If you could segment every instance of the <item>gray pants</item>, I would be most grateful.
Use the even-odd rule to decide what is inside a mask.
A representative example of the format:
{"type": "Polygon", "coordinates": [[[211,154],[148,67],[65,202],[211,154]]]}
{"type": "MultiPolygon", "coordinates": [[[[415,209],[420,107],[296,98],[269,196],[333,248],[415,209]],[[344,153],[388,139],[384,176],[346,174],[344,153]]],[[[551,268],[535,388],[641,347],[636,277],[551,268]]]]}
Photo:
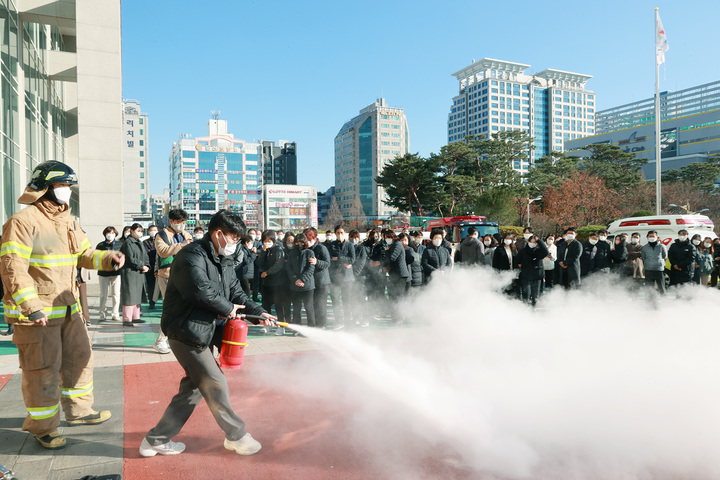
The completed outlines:
{"type": "Polygon", "coordinates": [[[646,283],[650,285],[654,285],[661,294],[665,294],[666,291],[664,275],[662,271],[649,271],[645,270],[645,279],[646,283]]]}
{"type": "Polygon", "coordinates": [[[189,346],[177,341],[170,339],[169,345],[180,365],[184,368],[186,375],[181,381],[178,393],[173,398],[159,422],[145,437],[152,446],[168,443],[178,433],[189,418],[197,404],[204,398],[217,423],[225,433],[225,437],[232,441],[238,440],[245,435],[244,422],[234,411],[230,402],[228,385],[227,380],[212,354],[212,348],[201,349],[189,346]]]}

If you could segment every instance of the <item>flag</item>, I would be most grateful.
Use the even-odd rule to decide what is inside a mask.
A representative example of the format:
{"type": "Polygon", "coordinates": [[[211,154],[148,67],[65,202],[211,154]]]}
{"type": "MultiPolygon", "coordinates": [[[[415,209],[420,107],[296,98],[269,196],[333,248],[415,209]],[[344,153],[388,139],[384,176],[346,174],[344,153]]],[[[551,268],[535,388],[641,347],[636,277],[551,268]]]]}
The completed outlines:
{"type": "Polygon", "coordinates": [[[656,12],[656,61],[657,65],[665,63],[665,53],[669,48],[668,42],[662,22],[660,18],[659,13],[656,12]]]}

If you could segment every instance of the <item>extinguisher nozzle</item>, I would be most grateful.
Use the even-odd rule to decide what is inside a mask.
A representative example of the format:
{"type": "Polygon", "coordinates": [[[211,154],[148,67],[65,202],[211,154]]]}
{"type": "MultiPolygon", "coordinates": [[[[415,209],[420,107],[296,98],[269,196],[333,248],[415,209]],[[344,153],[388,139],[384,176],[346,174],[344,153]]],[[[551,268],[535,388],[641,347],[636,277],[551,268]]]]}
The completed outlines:
{"type": "Polygon", "coordinates": [[[285,322],[275,322],[277,326],[282,327],[289,327],[289,323],[285,322]]]}

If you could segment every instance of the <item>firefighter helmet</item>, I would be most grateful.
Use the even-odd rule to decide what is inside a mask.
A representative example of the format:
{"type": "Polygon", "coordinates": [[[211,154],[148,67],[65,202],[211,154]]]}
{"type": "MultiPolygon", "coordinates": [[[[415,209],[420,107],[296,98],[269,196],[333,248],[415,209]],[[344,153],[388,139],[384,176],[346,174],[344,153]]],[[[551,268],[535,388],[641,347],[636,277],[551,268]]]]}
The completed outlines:
{"type": "Polygon", "coordinates": [[[50,185],[56,183],[76,185],[78,183],[76,174],[72,168],[66,164],[58,161],[48,161],[38,165],[33,171],[30,181],[27,186],[34,190],[40,191],[45,189],[50,185]]]}

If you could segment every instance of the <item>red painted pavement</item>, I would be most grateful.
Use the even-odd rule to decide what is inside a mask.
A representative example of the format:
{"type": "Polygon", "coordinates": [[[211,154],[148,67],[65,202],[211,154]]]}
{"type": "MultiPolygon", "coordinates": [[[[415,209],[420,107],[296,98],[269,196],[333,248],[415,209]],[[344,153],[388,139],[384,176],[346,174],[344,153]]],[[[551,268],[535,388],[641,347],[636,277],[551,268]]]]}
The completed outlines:
{"type": "Polygon", "coordinates": [[[12,376],[13,375],[0,375],[0,391],[5,386],[12,376]]]}
{"type": "MultiPolygon", "coordinates": [[[[179,455],[144,458],[139,455],[138,448],[144,436],[158,421],[177,389],[184,372],[177,363],[160,363],[126,366],[124,372],[124,480],[199,478],[215,480],[236,478],[251,479],[375,479],[384,478],[443,479],[478,478],[475,474],[454,468],[448,463],[437,458],[440,450],[437,446],[420,445],[410,467],[403,467],[404,458],[389,467],[378,462],[371,448],[351,445],[349,420],[353,413],[351,407],[331,398],[324,401],[303,397],[301,381],[283,383],[281,388],[268,387],[260,376],[272,371],[274,363],[279,369],[289,356],[320,355],[315,352],[253,356],[246,358],[241,370],[226,371],[231,393],[231,400],[236,410],[246,423],[246,428],[264,447],[254,456],[244,457],[223,448],[224,435],[203,400],[182,430],[173,440],[186,443],[186,451],[179,455]]],[[[409,444],[415,448],[416,440],[408,437],[409,444]]],[[[384,432],[377,432],[379,439],[384,432]]]]}

